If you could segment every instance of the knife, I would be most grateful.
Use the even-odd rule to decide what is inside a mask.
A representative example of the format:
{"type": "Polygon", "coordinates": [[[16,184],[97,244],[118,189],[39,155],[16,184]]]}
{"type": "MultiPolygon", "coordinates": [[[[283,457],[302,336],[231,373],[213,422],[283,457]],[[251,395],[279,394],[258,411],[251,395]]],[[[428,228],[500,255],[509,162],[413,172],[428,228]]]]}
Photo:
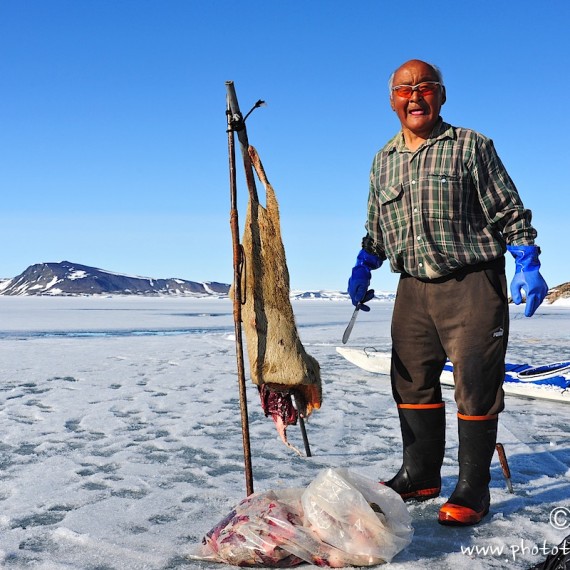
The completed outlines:
{"type": "Polygon", "coordinates": [[[353,328],[361,306],[361,302],[359,302],[356,306],[356,307],[348,324],[342,338],[342,344],[346,344],[349,338],[353,328]]]}

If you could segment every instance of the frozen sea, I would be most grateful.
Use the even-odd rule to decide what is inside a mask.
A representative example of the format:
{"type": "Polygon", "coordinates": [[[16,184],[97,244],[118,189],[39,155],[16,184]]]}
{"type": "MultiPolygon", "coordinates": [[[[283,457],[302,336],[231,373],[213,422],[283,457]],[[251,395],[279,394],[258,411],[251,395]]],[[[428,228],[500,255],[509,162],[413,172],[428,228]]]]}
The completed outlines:
{"type": "MultiPolygon", "coordinates": [[[[45,298],[0,296],[0,565],[6,569],[79,570],[111,570],[221,569],[225,566],[187,558],[203,535],[245,497],[245,489],[232,304],[229,299],[157,298],[45,298]]],[[[445,389],[448,425],[442,497],[416,505],[408,504],[415,531],[412,543],[389,564],[395,570],[427,568],[447,569],[528,568],[540,560],[570,532],[570,429],[568,404],[508,397],[506,411],[500,415],[499,439],[505,446],[512,473],[514,493],[508,493],[497,458],[492,463],[491,513],[480,525],[470,528],[441,527],[436,521],[438,509],[453,488],[457,470],[457,438],[453,391],[445,389]]],[[[305,486],[324,468],[342,466],[379,480],[393,475],[400,465],[401,448],[397,414],[386,377],[359,370],[334,352],[353,310],[348,301],[299,300],[293,303],[300,335],[307,351],[321,362],[324,404],[306,423],[313,457],[299,457],[280,442],[271,420],[262,413],[255,387],[248,381],[248,402],[255,492],[305,486]]],[[[512,307],[509,361],[539,364],[570,359],[570,305],[542,306],[530,320],[524,317],[521,308],[512,307]]],[[[391,302],[374,302],[372,312],[360,315],[348,344],[388,350],[391,302]]],[[[295,426],[288,429],[289,440],[302,450],[300,430],[295,426]]]]}

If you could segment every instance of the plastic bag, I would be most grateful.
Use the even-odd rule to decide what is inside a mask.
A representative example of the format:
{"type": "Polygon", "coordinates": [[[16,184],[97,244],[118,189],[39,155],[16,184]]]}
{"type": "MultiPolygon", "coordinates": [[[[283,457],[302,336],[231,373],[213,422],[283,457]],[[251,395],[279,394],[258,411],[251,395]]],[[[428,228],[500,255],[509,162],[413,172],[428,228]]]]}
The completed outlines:
{"type": "Polygon", "coordinates": [[[410,543],[413,535],[410,516],[400,496],[388,487],[345,469],[326,469],[305,489],[290,489],[254,494],[242,501],[204,537],[200,548],[190,558],[220,562],[239,566],[292,567],[305,562],[324,567],[369,566],[391,561],[393,557],[410,543]]]}
{"type": "Polygon", "coordinates": [[[334,546],[345,554],[344,560],[350,565],[365,566],[391,561],[393,557],[410,543],[413,535],[410,516],[400,496],[389,487],[345,469],[329,469],[318,476],[309,486],[302,496],[304,514],[309,526],[324,543],[334,546]]]}

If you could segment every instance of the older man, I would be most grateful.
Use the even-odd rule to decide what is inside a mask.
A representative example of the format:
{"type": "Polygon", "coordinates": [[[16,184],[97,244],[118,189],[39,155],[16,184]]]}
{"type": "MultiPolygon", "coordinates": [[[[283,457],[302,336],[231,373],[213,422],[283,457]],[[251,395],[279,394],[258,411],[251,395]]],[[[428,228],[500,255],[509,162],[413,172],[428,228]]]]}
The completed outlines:
{"type": "Polygon", "coordinates": [[[440,69],[420,60],[410,60],[397,69],[389,80],[390,104],[401,124],[401,131],[376,154],[371,171],[366,234],[348,285],[353,304],[369,311],[371,271],[388,259],[393,271],[401,274],[392,319],[392,390],[398,409],[403,442],[403,465],[397,474],[386,483],[405,499],[423,500],[439,496],[441,485],[440,471],[445,449],[445,413],[439,378],[447,358],[453,363],[459,434],[459,477],[454,491],[438,513],[441,525],[470,525],[478,523],[489,511],[490,465],[496,442],[498,415],[504,408],[502,384],[509,323],[504,254],[507,249],[515,256],[516,269],[510,291],[516,304],[522,301],[521,290],[526,293],[525,316],[531,316],[549,291],[539,271],[539,248],[533,243],[537,233],[531,224],[531,213],[524,206],[490,139],[472,130],[452,126],[442,121],[440,111],[447,98],[440,69]]]}

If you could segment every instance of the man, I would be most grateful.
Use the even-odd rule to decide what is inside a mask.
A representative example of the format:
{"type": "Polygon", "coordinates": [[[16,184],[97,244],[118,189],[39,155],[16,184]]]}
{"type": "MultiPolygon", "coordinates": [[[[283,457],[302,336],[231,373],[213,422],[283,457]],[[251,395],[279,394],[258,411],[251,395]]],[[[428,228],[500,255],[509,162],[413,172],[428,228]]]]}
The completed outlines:
{"type": "Polygon", "coordinates": [[[370,176],[367,231],[348,285],[353,304],[364,310],[375,292],[368,290],[372,272],[388,258],[393,272],[401,273],[392,319],[392,390],[398,409],[403,442],[403,463],[400,470],[387,484],[406,500],[423,500],[439,496],[441,485],[440,471],[445,449],[445,413],[439,377],[447,357],[453,362],[459,438],[459,476],[455,490],[440,510],[438,519],[441,524],[466,526],[478,523],[489,512],[490,465],[496,442],[498,414],[504,409],[502,384],[509,323],[504,254],[507,249],[515,256],[516,269],[510,291],[515,304],[522,303],[521,289],[526,292],[525,315],[531,317],[549,290],[539,271],[539,248],[533,243],[537,233],[531,224],[531,212],[525,209],[513,183],[497,155],[491,140],[472,130],[454,127],[442,121],[439,112],[447,97],[440,69],[421,60],[411,60],[399,67],[389,79],[390,103],[401,124],[401,131],[375,155],[370,176]]]}

